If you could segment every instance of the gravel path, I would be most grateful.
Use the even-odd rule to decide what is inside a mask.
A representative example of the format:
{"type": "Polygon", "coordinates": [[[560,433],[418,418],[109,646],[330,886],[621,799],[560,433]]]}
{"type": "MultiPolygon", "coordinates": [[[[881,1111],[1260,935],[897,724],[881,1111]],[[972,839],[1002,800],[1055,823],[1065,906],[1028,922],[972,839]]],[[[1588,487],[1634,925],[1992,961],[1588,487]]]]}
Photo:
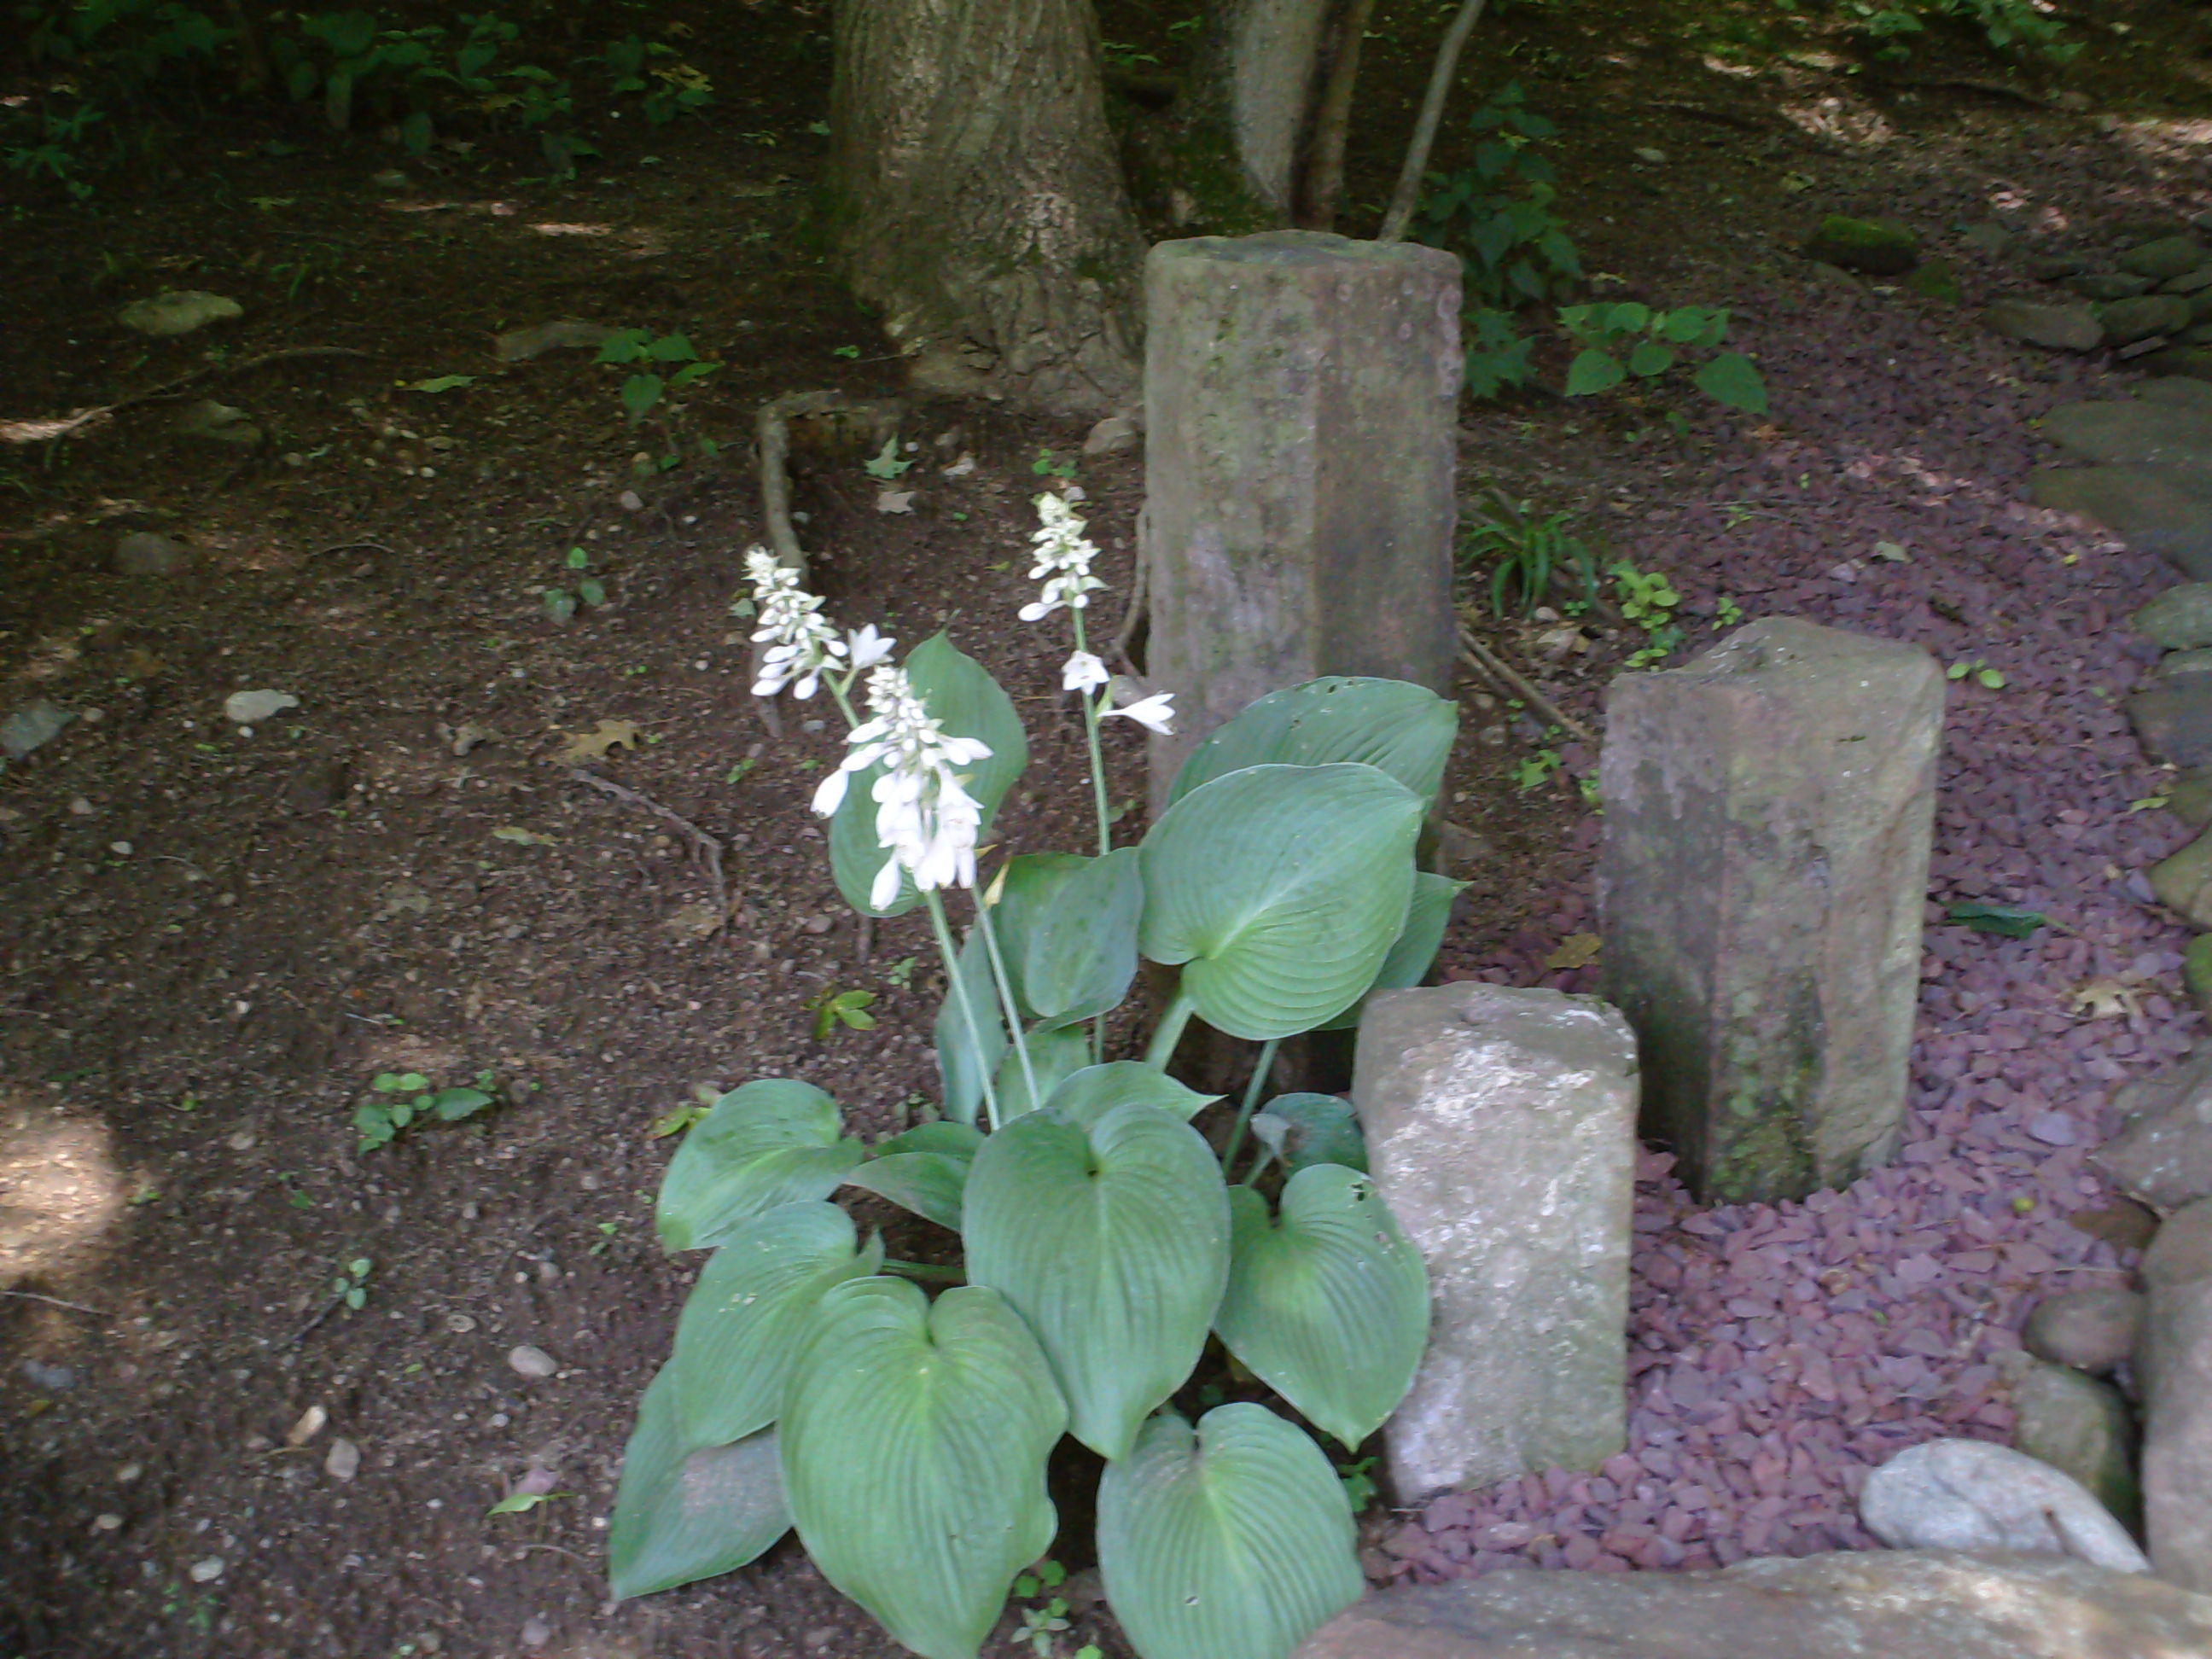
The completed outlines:
{"type": "MultiPolygon", "coordinates": [[[[2176,575],[2165,564],[2021,502],[2027,471],[2048,453],[2027,424],[2058,404],[2124,390],[2102,360],[2039,356],[1980,331],[1969,314],[1821,284],[1749,295],[1740,333],[1758,351],[1781,411],[1834,411],[1814,434],[1753,442],[1687,483],[1626,471],[1633,503],[1611,537],[1617,553],[1669,574],[1696,610],[1729,593],[1749,617],[1780,613],[1922,644],[1945,663],[1987,664],[2007,677],[2002,690],[1954,684],[1947,722],[1909,1118],[1900,1159],[1849,1188],[1797,1203],[1695,1210],[1660,1153],[1644,1156],[1634,1226],[1629,1446],[1595,1475],[1557,1472],[1437,1499],[1383,1538],[1370,1569],[1411,1582],[1530,1565],[1604,1570],[1711,1566],[1757,1555],[1874,1547],[1854,1504],[1867,1471],[1908,1445],[1946,1435],[2007,1440],[2014,1421],[1996,1365],[2038,1298],[2058,1288],[2125,1283],[2146,1213],[2113,1200],[2084,1161],[2117,1120],[2107,1102],[2118,1085],[2166,1064],[2197,1039],[2201,1020],[2179,989],[2184,928],[2153,902],[2140,871],[2188,839],[2183,825],[2136,805],[2160,791],[2117,706],[2157,654],[2119,624],[2176,575]],[[1943,907],[1966,899],[2028,907],[2063,924],[2014,940],[1947,923],[1943,907]],[[1875,556],[1877,541],[1908,550],[1901,563],[1875,556]]],[[[1455,975],[1595,991],[1599,969],[1548,973],[1542,962],[1569,933],[1596,930],[1589,877],[1601,826],[1592,817],[1577,830],[1532,925],[1488,957],[1456,963],[1455,975]]],[[[1925,226],[1944,204],[1926,198],[1899,210],[1925,226]]],[[[1961,260],[1971,298],[1996,280],[1961,260]]]]}

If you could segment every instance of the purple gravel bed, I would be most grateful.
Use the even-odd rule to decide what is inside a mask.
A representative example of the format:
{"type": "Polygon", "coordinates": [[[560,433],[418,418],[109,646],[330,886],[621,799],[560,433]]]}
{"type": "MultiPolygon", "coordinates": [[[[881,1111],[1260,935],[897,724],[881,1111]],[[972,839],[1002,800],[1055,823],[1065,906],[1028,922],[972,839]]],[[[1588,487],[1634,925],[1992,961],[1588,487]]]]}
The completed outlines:
{"type": "MultiPolygon", "coordinates": [[[[2130,809],[2159,789],[2118,708],[2156,653],[2116,624],[2177,576],[2166,565],[2021,501],[2028,468],[2046,458],[2027,422],[2059,403],[2121,393],[2124,383],[2087,360],[2045,358],[1980,332],[1967,316],[1819,288],[1750,295],[1748,338],[1784,412],[1815,435],[1723,451],[1720,463],[1665,480],[1636,462],[1612,545],[1643,568],[1663,570],[1703,615],[1725,592],[1750,617],[1782,613],[1922,644],[1944,663],[1985,663],[2008,677],[2003,690],[1954,684],[1947,721],[1908,1121],[1899,1160],[1846,1188],[1796,1203],[1696,1210],[1658,1152],[1644,1154],[1634,1219],[1628,1447],[1594,1474],[1557,1471],[1436,1499],[1385,1533],[1366,1561],[1373,1574],[1413,1583],[1528,1565],[1604,1571],[1706,1567],[1753,1556],[1875,1547],[1854,1507],[1865,1473],[1909,1445],[1942,1436],[2007,1440],[2014,1421],[1996,1366],[2035,1301],[2057,1289],[2126,1282],[2143,1217],[2106,1190],[2085,1160],[2117,1120],[2108,1101],[2118,1084],[2166,1065],[2200,1035],[2178,980],[2186,930],[2154,903],[2140,872],[2188,838],[2164,812],[2130,809]],[[1966,899],[2030,907],[2063,924],[2015,940],[1948,924],[1943,907],[1966,899]],[[1906,548],[1903,563],[1875,556],[1877,541],[1906,548]]],[[[1589,877],[1602,823],[1591,817],[1555,858],[1528,926],[1487,953],[1450,962],[1451,975],[1596,992],[1601,970],[1547,971],[1543,962],[1570,933],[1597,931],[1589,877]]]]}

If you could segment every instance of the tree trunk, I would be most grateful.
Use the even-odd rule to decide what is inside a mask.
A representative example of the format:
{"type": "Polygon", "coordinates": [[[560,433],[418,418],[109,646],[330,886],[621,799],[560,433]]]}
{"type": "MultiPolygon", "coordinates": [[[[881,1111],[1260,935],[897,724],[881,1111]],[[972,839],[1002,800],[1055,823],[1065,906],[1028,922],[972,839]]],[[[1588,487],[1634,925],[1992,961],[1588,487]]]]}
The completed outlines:
{"type": "Polygon", "coordinates": [[[884,330],[911,359],[915,382],[931,391],[995,393],[1055,413],[1097,413],[1131,404],[1137,392],[1140,316],[1137,282],[1142,246],[1114,155],[1099,80],[1096,26],[1089,0],[842,0],[836,10],[832,119],[833,224],[846,275],[858,297],[883,308],[884,330]]]}
{"type": "Polygon", "coordinates": [[[1331,0],[1207,0],[1203,33],[1170,106],[1159,117],[1136,119],[1130,131],[1127,154],[1132,185],[1147,219],[1173,235],[1239,235],[1281,228],[1290,223],[1316,97],[1317,61],[1331,0]]]}

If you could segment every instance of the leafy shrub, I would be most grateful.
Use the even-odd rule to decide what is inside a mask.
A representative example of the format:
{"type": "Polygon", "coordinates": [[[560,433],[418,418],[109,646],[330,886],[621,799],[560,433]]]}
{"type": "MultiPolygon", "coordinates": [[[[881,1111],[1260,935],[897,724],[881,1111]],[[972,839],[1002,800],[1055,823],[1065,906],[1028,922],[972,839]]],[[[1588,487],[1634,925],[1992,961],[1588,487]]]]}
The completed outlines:
{"type": "MultiPolygon", "coordinates": [[[[1664,374],[1689,353],[1712,352],[1725,338],[1729,313],[1723,308],[1692,307],[1659,313],[1637,301],[1566,307],[1559,313],[1561,325],[1583,348],[1571,364],[1565,388],[1567,396],[1589,395],[1610,390],[1632,376],[1650,380],[1664,374]]],[[[1764,380],[1749,360],[1740,353],[1720,352],[1709,357],[1692,377],[1694,386],[1720,403],[1753,413],[1765,413],[1768,404],[1764,380]]]]}
{"type": "Polygon", "coordinates": [[[1556,197],[1556,172],[1532,146],[1557,136],[1554,124],[1528,110],[1520,84],[1510,82],[1474,112],[1469,125],[1479,136],[1472,167],[1452,175],[1432,172],[1414,226],[1415,240],[1461,254],[1468,302],[1466,382],[1471,395],[1482,399],[1528,380],[1530,343],[1522,336],[1510,312],[1516,307],[1562,296],[1583,275],[1577,249],[1550,208],[1556,197]]]}
{"type": "Polygon", "coordinates": [[[1858,28],[1870,38],[1886,42],[1881,55],[1899,58],[1909,54],[1901,37],[1924,31],[1926,17],[1962,20],[1979,27],[1990,47],[2004,52],[2017,47],[2032,48],[2053,62],[2068,62],[2081,51],[2081,42],[2066,39],[2063,24],[2028,0],[1849,0],[1849,10],[1858,21],[1858,28]]]}
{"type": "Polygon", "coordinates": [[[1023,1574],[1059,1529],[1046,1467],[1064,1432],[1107,1460],[1097,1500],[1099,1559],[1108,1599],[1142,1659],[1279,1659],[1362,1589],[1347,1491],[1319,1444],[1267,1404],[1237,1401],[1189,1422],[1175,1406],[1211,1339],[1333,1439],[1356,1448],[1400,1401],[1426,1339],[1425,1267],[1367,1176],[1355,1120],[1333,1097],[1280,1096],[1257,1112],[1277,1042],[1297,1032],[1350,1025],[1371,990],[1418,983],[1438,946],[1455,884],[1413,870],[1413,842],[1441,784],[1457,711],[1422,688],[1389,680],[1326,678],[1261,699],[1197,747],[1140,845],[1113,848],[1096,731],[1116,714],[1164,726],[1164,697],[1121,705],[1081,630],[1091,575],[1080,521],[1048,495],[1044,595],[1024,619],[1069,609],[1077,636],[1062,681],[1080,696],[1092,757],[1099,852],[1012,856],[984,887],[965,943],[952,939],[941,889],[974,884],[973,849],[1026,765],[1027,743],[1012,702],[983,668],[939,635],[893,669],[872,629],[840,640],[767,553],[752,555],[768,689],[826,687],[842,709],[862,664],[878,664],[845,766],[819,793],[835,881],[858,909],[884,917],[927,905],[947,975],[935,1030],[945,1116],[868,1148],[847,1135],[837,1103],[804,1081],[759,1079],[719,1097],[671,1160],[658,1200],[658,1230],[670,1250],[713,1249],[678,1321],[672,1355],[645,1394],[622,1473],[609,1553],[613,1594],[627,1598],[735,1568],[794,1526],[823,1576],[927,1659],[973,1659],[1023,1574]],[[1166,1071],[1192,1017],[1262,1048],[1221,1152],[1191,1122],[1214,1103],[1166,1071]],[[842,1185],[878,1194],[944,1230],[960,1267],[890,1261],[829,1197],[842,1185]],[[1131,990],[1140,956],[1176,971],[1176,989],[1143,1060],[1103,1060],[1103,1022],[1131,990]],[[914,1280],[966,1281],[930,1299],[914,1280]],[[1249,1125],[1256,1152],[1232,1186],[1249,1125]]]}

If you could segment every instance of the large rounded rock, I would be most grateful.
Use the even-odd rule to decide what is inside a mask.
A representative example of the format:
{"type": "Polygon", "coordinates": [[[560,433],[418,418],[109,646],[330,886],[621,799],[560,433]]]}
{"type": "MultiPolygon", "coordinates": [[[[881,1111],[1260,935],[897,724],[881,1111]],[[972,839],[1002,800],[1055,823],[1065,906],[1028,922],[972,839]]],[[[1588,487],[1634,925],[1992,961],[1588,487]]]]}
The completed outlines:
{"type": "Polygon", "coordinates": [[[1803,250],[1808,258],[1848,270],[1878,276],[1899,276],[1912,269],[1919,258],[1917,239],[1909,227],[1891,220],[1862,220],[1838,215],[1825,217],[1803,250]]]}
{"type": "Polygon", "coordinates": [[[2192,236],[2173,235],[2143,243],[2122,253],[2116,261],[2122,271],[2161,282],[2197,269],[2212,257],[2203,244],[2192,236]]]}
{"type": "Polygon", "coordinates": [[[2078,1481],[2032,1456],[1986,1442],[1954,1439],[1926,1442],[1900,1453],[1868,1476],[1860,1498],[1860,1516],[1871,1533],[1893,1547],[2021,1551],[2070,1556],[2118,1572],[2146,1572],[2150,1564],[2119,1523],[2078,1481]]]}
{"type": "Polygon", "coordinates": [[[2158,1575],[2197,1592],[2212,1592],[2212,1200],[2191,1204],[2167,1220],[2143,1258],[2142,1274],[2150,1300],[2136,1369],[2144,1388],[2146,1426],[2142,1469],[2148,1538],[2158,1575]]]}
{"type": "MultiPolygon", "coordinates": [[[[2123,1129],[2093,1153],[2092,1162],[2120,1189],[2160,1209],[2172,1211],[2212,1195],[2212,1049],[2206,1049],[2182,1065],[2121,1089],[2112,1103],[2124,1118],[2123,1129]]],[[[2192,871],[2212,856],[2212,836],[2207,836],[2153,871],[2154,891],[2158,871],[2196,853],[2192,871]]]]}
{"type": "Polygon", "coordinates": [[[2130,1355],[2136,1342],[2143,1311],[2143,1298],[2139,1293],[2117,1287],[2100,1286],[2068,1291],[2042,1300],[2029,1315],[2021,1335],[2027,1352],[2045,1360],[2094,1373],[2107,1372],[2130,1355]]]}
{"type": "Polygon", "coordinates": [[[2131,298],[2116,300],[2102,306],[2099,313],[2107,343],[2120,346],[2154,337],[2175,334],[2191,325],[2192,310],[2187,300],[2173,295],[2147,295],[2131,298]]]}
{"type": "Polygon", "coordinates": [[[2115,1388],[2073,1369],[2015,1355],[2009,1369],[2015,1413],[2014,1449],[2074,1479],[2124,1526],[2135,1526],[2141,1516],[2141,1494],[2135,1471],[2137,1431],[2128,1405],[2115,1388]]]}
{"type": "Polygon", "coordinates": [[[2212,647],[2212,583],[2187,583],[2166,590],[2133,614],[2129,622],[2137,634],[2164,650],[2184,650],[2212,647]]]}
{"type": "MultiPolygon", "coordinates": [[[[2212,835],[2206,835],[2150,868],[2146,876],[2156,898],[2201,931],[2212,930],[2212,835]]],[[[2185,759],[2162,744],[2159,751],[2178,764],[2198,764],[2212,757],[2200,755],[2185,759]]],[[[2142,694],[2130,700],[2131,707],[2137,702],[2172,695],[2162,692],[2142,694]]],[[[2153,1197],[2147,1201],[2160,1203],[2153,1197]]]]}
{"type": "Polygon", "coordinates": [[[139,532],[121,536],[112,554],[112,565],[118,574],[134,576],[163,576],[183,573],[191,568],[192,550],[172,538],[151,532],[139,532]]]}
{"type": "Polygon", "coordinates": [[[2197,1659],[2212,1651],[2212,1599],[2144,1576],[2112,1573],[2061,1558],[1917,1551],[1854,1553],[1748,1560],[1724,1571],[1682,1573],[1509,1572],[1374,1595],[1339,1615],[1299,1648],[1295,1659],[2197,1659]]]}

